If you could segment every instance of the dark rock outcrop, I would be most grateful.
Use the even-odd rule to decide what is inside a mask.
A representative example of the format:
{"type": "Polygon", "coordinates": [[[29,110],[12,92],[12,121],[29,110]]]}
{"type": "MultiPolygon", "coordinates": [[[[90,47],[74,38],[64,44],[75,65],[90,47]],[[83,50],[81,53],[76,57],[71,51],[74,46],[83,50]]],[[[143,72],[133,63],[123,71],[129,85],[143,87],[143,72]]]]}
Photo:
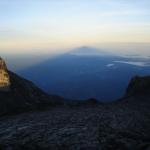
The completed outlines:
{"type": "Polygon", "coordinates": [[[132,78],[126,91],[126,96],[130,96],[143,95],[143,94],[145,95],[150,94],[150,76],[142,77],[137,76],[132,78]]]}
{"type": "Polygon", "coordinates": [[[11,113],[27,111],[27,110],[40,109],[41,109],[48,106],[52,106],[60,104],[63,104],[63,98],[56,96],[49,95],[45,93],[31,82],[27,80],[22,78],[15,74],[7,70],[7,68],[5,63],[1,58],[3,65],[0,65],[1,71],[5,72],[5,73],[7,76],[8,77],[4,79],[3,74],[0,74],[0,78],[4,80],[1,81],[5,80],[2,84],[1,85],[3,84],[3,86],[3,88],[0,88],[0,115],[11,113]],[[5,85],[3,83],[8,81],[7,82],[7,86],[6,83],[5,84],[5,85]]]}
{"type": "Polygon", "coordinates": [[[100,143],[102,146],[102,150],[114,150],[112,149],[121,150],[148,150],[150,147],[150,76],[144,77],[139,77],[135,76],[137,77],[132,78],[126,91],[125,97],[124,97],[119,101],[117,103],[113,103],[111,106],[112,109],[121,109],[121,111],[116,110],[112,111],[112,115],[114,118],[104,120],[100,123],[99,132],[99,139],[100,143]]]}

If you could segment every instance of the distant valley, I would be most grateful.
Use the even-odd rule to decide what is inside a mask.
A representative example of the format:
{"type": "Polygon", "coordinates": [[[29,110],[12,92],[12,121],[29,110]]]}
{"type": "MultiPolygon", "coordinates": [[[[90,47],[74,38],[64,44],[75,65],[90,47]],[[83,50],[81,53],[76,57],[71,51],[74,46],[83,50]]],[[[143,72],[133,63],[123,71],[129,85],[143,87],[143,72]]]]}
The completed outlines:
{"type": "Polygon", "coordinates": [[[150,74],[150,58],[143,58],[136,56],[117,56],[111,53],[101,51],[101,50],[91,47],[81,47],[76,49],[75,49],[70,52],[48,59],[43,62],[23,70],[18,71],[17,73],[28,79],[32,81],[42,89],[50,94],[54,94],[62,96],[69,99],[82,99],[95,98],[101,101],[111,101],[119,98],[123,95],[131,77],[137,75],[145,76],[150,74]]]}

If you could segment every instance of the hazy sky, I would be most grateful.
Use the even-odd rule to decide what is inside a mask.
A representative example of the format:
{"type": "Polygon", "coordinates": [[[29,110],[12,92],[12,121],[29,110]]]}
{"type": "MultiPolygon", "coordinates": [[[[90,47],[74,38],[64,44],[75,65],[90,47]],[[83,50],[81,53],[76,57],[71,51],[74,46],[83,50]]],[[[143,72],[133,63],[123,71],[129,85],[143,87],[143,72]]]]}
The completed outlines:
{"type": "Polygon", "coordinates": [[[48,49],[49,51],[57,49],[62,49],[70,47],[74,47],[82,45],[92,45],[102,43],[116,42],[139,43],[150,43],[150,0],[0,0],[0,52],[22,52],[26,51],[28,52],[36,49],[37,52],[41,52],[41,49],[48,49]]]}

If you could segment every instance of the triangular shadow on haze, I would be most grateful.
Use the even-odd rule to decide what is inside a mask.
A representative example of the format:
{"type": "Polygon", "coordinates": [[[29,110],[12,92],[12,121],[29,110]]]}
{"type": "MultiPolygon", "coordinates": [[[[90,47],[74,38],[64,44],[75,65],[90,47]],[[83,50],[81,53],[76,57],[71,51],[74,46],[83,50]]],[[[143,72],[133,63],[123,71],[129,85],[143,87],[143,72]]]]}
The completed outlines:
{"type": "Polygon", "coordinates": [[[76,48],[71,51],[53,57],[33,66],[26,69],[18,71],[19,74],[28,79],[32,81],[41,88],[48,93],[62,96],[66,98],[75,100],[80,99],[84,99],[95,98],[101,101],[111,101],[119,98],[123,95],[126,88],[131,77],[137,75],[146,75],[150,73],[150,66],[144,67],[138,66],[125,63],[122,62],[127,61],[141,61],[141,58],[130,58],[118,56],[112,53],[106,52],[102,50],[92,47],[83,46],[83,47],[76,48]]]}

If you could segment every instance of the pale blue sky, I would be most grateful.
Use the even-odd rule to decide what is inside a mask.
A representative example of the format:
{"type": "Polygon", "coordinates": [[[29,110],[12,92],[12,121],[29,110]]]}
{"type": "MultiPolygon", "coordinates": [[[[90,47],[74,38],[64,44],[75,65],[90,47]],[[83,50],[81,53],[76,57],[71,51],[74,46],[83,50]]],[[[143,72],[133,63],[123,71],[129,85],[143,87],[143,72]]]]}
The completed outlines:
{"type": "Polygon", "coordinates": [[[96,45],[100,43],[121,42],[130,43],[134,42],[135,43],[150,43],[150,0],[0,0],[0,51],[10,52],[13,51],[17,52],[28,51],[33,51],[30,49],[39,49],[39,51],[42,49],[56,49],[73,47],[83,45],[96,45]]]}

